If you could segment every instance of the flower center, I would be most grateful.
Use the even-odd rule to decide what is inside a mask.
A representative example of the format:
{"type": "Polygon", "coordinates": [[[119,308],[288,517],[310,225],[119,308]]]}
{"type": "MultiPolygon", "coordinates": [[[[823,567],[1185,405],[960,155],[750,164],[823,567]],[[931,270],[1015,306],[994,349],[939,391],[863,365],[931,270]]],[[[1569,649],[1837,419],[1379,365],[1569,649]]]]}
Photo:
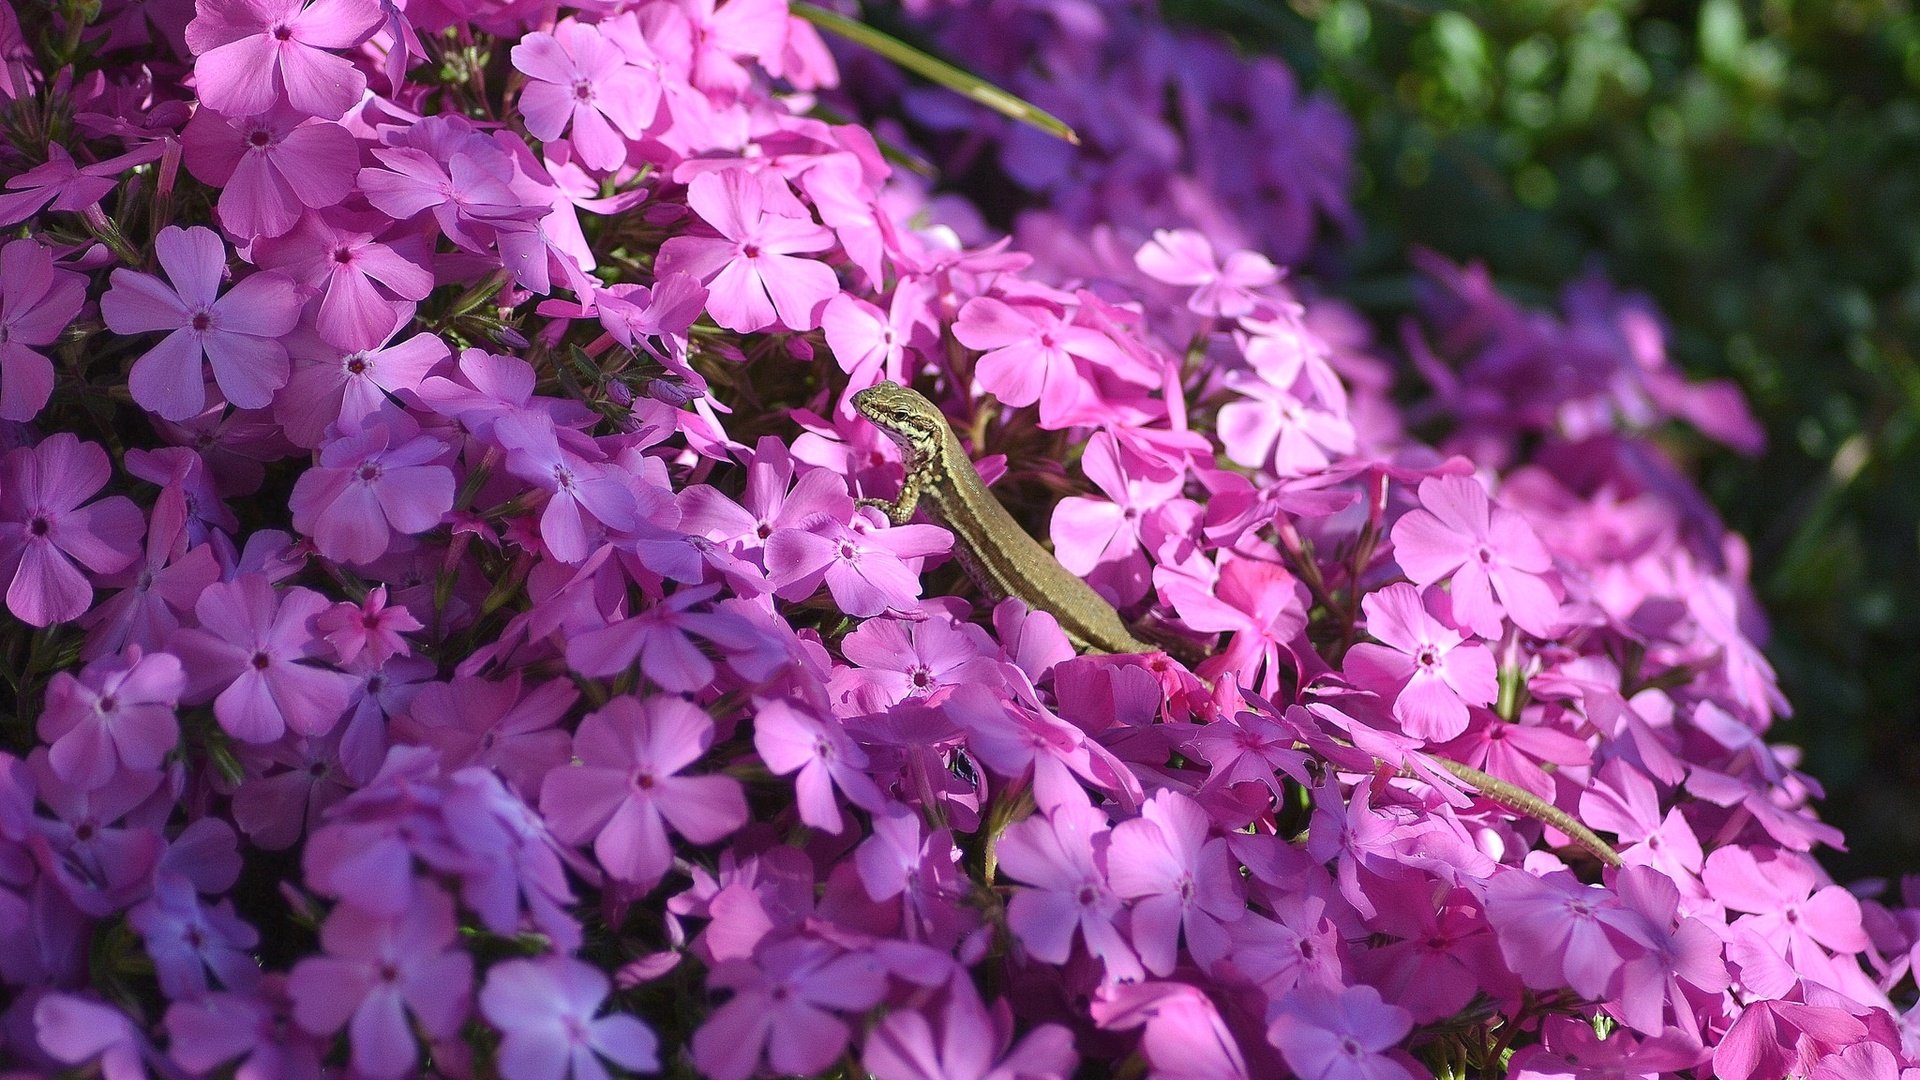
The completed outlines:
{"type": "Polygon", "coordinates": [[[265,670],[271,665],[271,657],[264,652],[256,652],[251,658],[250,662],[252,667],[257,670],[265,670]]]}
{"type": "Polygon", "coordinates": [[[594,96],[592,84],[584,79],[575,83],[573,88],[576,99],[583,102],[591,101],[594,96]]]}
{"type": "Polygon", "coordinates": [[[277,41],[289,41],[292,37],[292,31],[290,26],[286,24],[278,24],[271,28],[271,36],[277,41]]]}
{"type": "Polygon", "coordinates": [[[29,522],[29,532],[35,537],[45,537],[50,531],[50,522],[45,516],[36,516],[29,522]]]}
{"type": "Polygon", "coordinates": [[[354,253],[352,249],[344,246],[334,249],[332,255],[333,261],[342,265],[351,264],[354,260],[354,253]]]}
{"type": "Polygon", "coordinates": [[[357,471],[358,478],[364,483],[371,483],[377,480],[381,474],[381,467],[376,463],[368,462],[362,464],[357,471]]]}
{"type": "Polygon", "coordinates": [[[212,327],[213,323],[210,312],[206,311],[196,311],[190,319],[190,327],[197,332],[206,332],[212,327]]]}
{"type": "Polygon", "coordinates": [[[255,129],[249,135],[247,140],[250,146],[256,149],[263,149],[271,145],[272,141],[271,133],[265,129],[255,129]]]}
{"type": "Polygon", "coordinates": [[[343,363],[344,370],[350,375],[356,376],[364,374],[371,366],[366,357],[363,353],[354,353],[347,357],[343,363]]]}

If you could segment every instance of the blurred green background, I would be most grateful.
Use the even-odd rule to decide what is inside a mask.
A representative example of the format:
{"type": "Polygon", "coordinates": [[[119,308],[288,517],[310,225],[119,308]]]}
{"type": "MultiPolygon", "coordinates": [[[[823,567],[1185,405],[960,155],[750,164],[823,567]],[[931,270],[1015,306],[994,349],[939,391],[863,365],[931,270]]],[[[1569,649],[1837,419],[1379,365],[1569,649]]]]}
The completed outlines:
{"type": "Polygon", "coordinates": [[[1694,376],[1733,375],[1745,389],[1771,440],[1761,459],[1709,456],[1696,463],[1710,497],[1754,546],[1754,580],[1775,628],[1768,649],[1797,712],[1774,736],[1805,748],[1803,765],[1827,786],[1823,815],[1846,831],[1852,851],[1822,857],[1840,880],[1920,871],[1920,361],[1920,19],[1908,3],[1709,0],[1706,4],[1557,0],[1448,5],[1406,0],[1162,0],[1170,18],[1232,32],[1248,48],[1272,49],[1293,64],[1307,85],[1336,95],[1361,129],[1357,205],[1368,232],[1343,269],[1345,291],[1384,317],[1406,308],[1410,244],[1487,263],[1510,294],[1550,305],[1560,285],[1596,259],[1620,284],[1650,293],[1671,321],[1673,357],[1694,376]]]}

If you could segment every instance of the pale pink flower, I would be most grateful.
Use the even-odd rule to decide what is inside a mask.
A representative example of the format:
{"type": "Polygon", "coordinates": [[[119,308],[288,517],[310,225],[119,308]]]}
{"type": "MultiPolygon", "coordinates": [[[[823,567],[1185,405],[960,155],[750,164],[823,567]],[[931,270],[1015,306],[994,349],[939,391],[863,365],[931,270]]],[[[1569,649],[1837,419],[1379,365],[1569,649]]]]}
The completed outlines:
{"type": "Polygon", "coordinates": [[[1151,240],[1135,252],[1134,263],[1143,272],[1160,282],[1194,288],[1186,302],[1189,310],[1201,315],[1222,318],[1235,318],[1252,313],[1261,300],[1255,291],[1277,283],[1281,273],[1268,258],[1256,251],[1235,251],[1221,265],[1205,235],[1192,229],[1156,229],[1151,240]]]}
{"type": "Polygon", "coordinates": [[[231,234],[243,237],[277,237],[287,232],[300,220],[304,208],[320,209],[337,205],[352,191],[359,166],[359,150],[353,135],[340,124],[283,108],[244,118],[228,118],[207,108],[199,110],[182,134],[185,163],[196,179],[221,190],[217,205],[220,221],[231,234]]]}
{"type": "Polygon", "coordinates": [[[312,629],[312,621],[331,605],[321,594],[297,586],[277,595],[266,577],[256,573],[208,587],[194,607],[200,627],[177,632],[172,645],[189,672],[188,701],[213,699],[215,717],[228,734],[244,742],[267,743],[277,739],[288,729],[307,736],[325,735],[344,714],[358,681],[353,676],[301,662],[325,654],[325,646],[312,629]]]}
{"type": "Polygon", "coordinates": [[[625,54],[595,26],[569,18],[556,26],[552,33],[538,32],[526,35],[511,50],[512,64],[529,79],[519,95],[519,106],[529,134],[545,142],[557,139],[570,127],[570,141],[581,163],[592,169],[611,172],[627,161],[626,139],[640,139],[655,116],[660,97],[660,84],[652,71],[628,63],[625,54]]]}
{"type": "Polygon", "coordinates": [[[1483,637],[1500,638],[1504,615],[1526,632],[1542,637],[1551,636],[1560,616],[1552,577],[1552,558],[1520,513],[1491,503],[1485,489],[1472,477],[1438,476],[1422,480],[1418,492],[1422,507],[1402,515],[1390,531],[1395,558],[1416,585],[1426,586],[1449,579],[1453,614],[1463,625],[1483,637]]]}
{"type": "Polygon", "coordinates": [[[1429,742],[1445,742],[1462,733],[1469,722],[1468,705],[1492,705],[1499,692],[1498,671],[1491,651],[1477,642],[1466,642],[1461,634],[1432,613],[1446,600],[1436,589],[1423,592],[1406,583],[1396,583],[1362,598],[1368,634],[1386,644],[1358,643],[1345,655],[1345,673],[1359,687],[1391,699],[1393,714],[1408,733],[1429,742]]]}

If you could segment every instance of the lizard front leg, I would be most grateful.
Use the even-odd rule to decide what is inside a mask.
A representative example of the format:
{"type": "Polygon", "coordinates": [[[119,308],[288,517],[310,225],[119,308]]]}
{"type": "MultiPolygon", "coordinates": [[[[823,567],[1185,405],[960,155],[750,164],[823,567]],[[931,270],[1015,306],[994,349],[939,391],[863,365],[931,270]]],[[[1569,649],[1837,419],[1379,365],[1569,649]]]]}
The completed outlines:
{"type": "Polygon", "coordinates": [[[910,521],[917,507],[925,481],[924,471],[909,469],[906,474],[899,495],[893,500],[865,497],[856,500],[857,506],[872,506],[881,509],[892,525],[905,525],[910,521]]]}

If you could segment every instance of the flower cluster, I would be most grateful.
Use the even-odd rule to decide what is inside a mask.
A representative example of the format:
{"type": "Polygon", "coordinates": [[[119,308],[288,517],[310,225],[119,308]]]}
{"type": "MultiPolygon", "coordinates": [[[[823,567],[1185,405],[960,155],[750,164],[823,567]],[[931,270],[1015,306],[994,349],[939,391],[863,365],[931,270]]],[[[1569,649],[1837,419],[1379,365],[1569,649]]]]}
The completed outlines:
{"type": "Polygon", "coordinates": [[[1756,438],[1735,392],[1678,375],[1648,304],[1594,279],[1572,287],[1562,315],[1513,305],[1476,271],[1428,258],[1429,303],[1401,337],[1425,388],[1387,395],[1395,370],[1355,314],[1310,283],[1317,245],[1345,227],[1346,122],[1279,67],[1161,27],[1136,3],[910,5],[907,15],[990,68],[1045,58],[1007,83],[1081,127],[1087,152],[883,77],[837,100],[842,53],[781,0],[657,0],[558,7],[503,0],[104,0],[30,27],[0,4],[0,576],[11,709],[0,724],[0,1059],[28,1074],[586,1078],[666,1071],[729,1080],[838,1070],[896,1080],[1074,1075],[1408,1077],[1466,1068],[1524,1076],[1912,1077],[1914,909],[1862,899],[1826,878],[1812,853],[1842,840],[1812,812],[1819,786],[1764,734],[1785,706],[1763,655],[1744,551],[1650,435],[1676,420],[1740,449],[1756,438]],[[899,494],[907,462],[850,398],[885,379],[921,387],[946,413],[1004,504],[1164,653],[1078,656],[1041,595],[988,600],[954,571],[974,555],[932,518],[894,525],[869,502],[899,494]],[[895,169],[912,130],[955,176],[986,150],[1030,195],[1007,238],[971,204],[895,169]],[[887,114],[845,123],[824,99],[887,114]]]}

